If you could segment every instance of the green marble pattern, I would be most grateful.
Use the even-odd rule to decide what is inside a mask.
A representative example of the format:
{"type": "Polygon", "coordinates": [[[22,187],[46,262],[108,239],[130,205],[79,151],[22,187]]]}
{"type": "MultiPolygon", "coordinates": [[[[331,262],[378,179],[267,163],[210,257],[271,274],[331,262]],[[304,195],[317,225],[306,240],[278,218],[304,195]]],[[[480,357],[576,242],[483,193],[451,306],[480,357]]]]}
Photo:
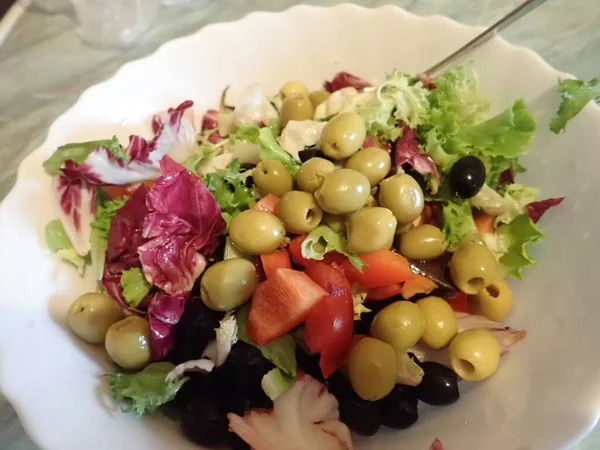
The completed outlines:
{"type": "MultiPolygon", "coordinates": [[[[292,0],[190,0],[177,6],[163,7],[156,23],[135,48],[126,51],[118,50],[94,49],[85,46],[76,34],[74,17],[71,12],[50,15],[32,9],[23,16],[0,47],[0,194],[0,199],[8,193],[15,181],[17,167],[24,157],[42,143],[49,125],[75,102],[79,95],[88,87],[110,77],[123,63],[149,54],[165,41],[192,33],[210,23],[235,20],[254,10],[280,11],[300,2],[292,0]]],[[[531,48],[542,56],[554,67],[582,78],[600,77],[600,10],[598,0],[550,0],[501,34],[509,41],[531,48]]],[[[523,0],[363,0],[354,2],[369,7],[393,3],[419,15],[441,14],[467,24],[488,26],[519,4],[523,0]]],[[[0,395],[0,449],[15,450],[34,450],[38,448],[26,436],[15,412],[0,395]]],[[[576,450],[591,450],[600,448],[600,429],[595,429],[576,450]]],[[[335,0],[301,2],[326,6],[340,3],[335,0]]]]}

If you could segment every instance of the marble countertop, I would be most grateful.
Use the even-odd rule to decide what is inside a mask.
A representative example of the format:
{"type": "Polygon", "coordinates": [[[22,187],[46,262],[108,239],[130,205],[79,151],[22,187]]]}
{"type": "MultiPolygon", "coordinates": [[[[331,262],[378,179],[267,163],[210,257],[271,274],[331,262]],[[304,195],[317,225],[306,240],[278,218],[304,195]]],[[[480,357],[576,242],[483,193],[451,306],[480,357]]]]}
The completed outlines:
{"type": "MultiPolygon", "coordinates": [[[[84,45],[76,33],[76,25],[72,12],[51,15],[31,8],[17,18],[11,17],[12,24],[3,43],[0,38],[0,196],[0,200],[8,193],[15,181],[17,167],[23,158],[42,143],[50,124],[76,101],[79,95],[88,87],[110,77],[123,63],[149,54],[165,41],[192,33],[210,23],[235,20],[254,10],[280,11],[300,2],[292,0],[184,0],[173,6],[163,7],[155,24],[143,37],[135,48],[127,50],[94,49],[84,45]]],[[[559,70],[587,79],[600,76],[600,11],[597,0],[550,0],[501,34],[508,40],[533,49],[559,70]]],[[[369,7],[393,3],[419,15],[441,14],[467,24],[488,26],[519,4],[523,0],[396,0],[363,0],[354,2],[369,7]]],[[[27,437],[14,410],[0,394],[0,450],[32,450],[39,449],[27,437]]],[[[596,428],[576,449],[591,450],[600,448],[600,429],[596,428]]],[[[301,2],[327,6],[339,3],[335,0],[301,2]]],[[[0,24],[0,36],[7,21],[0,24]]]]}

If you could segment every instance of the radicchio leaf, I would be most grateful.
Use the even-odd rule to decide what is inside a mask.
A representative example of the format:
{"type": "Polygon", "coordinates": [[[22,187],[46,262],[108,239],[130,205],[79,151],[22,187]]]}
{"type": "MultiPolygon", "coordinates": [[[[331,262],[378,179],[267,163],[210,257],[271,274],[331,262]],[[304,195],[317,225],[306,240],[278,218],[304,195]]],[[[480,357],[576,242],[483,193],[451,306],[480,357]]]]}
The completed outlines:
{"type": "Polygon", "coordinates": [[[171,295],[190,291],[195,281],[207,265],[203,254],[211,254],[219,244],[217,237],[225,231],[226,224],[222,217],[218,203],[202,181],[166,155],[160,163],[163,175],[156,180],[146,200],[149,213],[144,220],[143,237],[148,240],[138,248],[138,252],[147,280],[171,295]]]}
{"type": "Polygon", "coordinates": [[[367,134],[364,141],[362,145],[362,148],[375,147],[381,148],[387,151],[387,152],[391,152],[391,146],[389,141],[381,141],[369,134],[367,134]]]}
{"type": "Polygon", "coordinates": [[[395,144],[394,149],[394,162],[397,167],[407,164],[411,166],[419,174],[431,176],[439,185],[440,178],[437,166],[431,158],[424,153],[420,151],[416,135],[416,131],[404,124],[399,123],[403,130],[402,134],[395,144]]]}
{"type": "Polygon", "coordinates": [[[219,142],[225,138],[218,133],[219,123],[219,111],[212,109],[208,109],[204,115],[202,121],[201,129],[203,135],[208,135],[207,140],[211,143],[215,144],[219,142]]]}
{"type": "Polygon", "coordinates": [[[96,190],[89,183],[82,179],[74,180],[63,177],[56,176],[52,178],[52,191],[56,200],[55,203],[58,216],[73,247],[78,255],[84,256],[89,252],[91,244],[90,242],[92,229],[91,224],[95,218],[96,190]]]}
{"type": "Polygon", "coordinates": [[[445,450],[445,449],[441,441],[437,438],[436,438],[434,442],[431,445],[429,449],[430,450],[445,450]]]}
{"type": "Polygon", "coordinates": [[[99,147],[92,151],[80,165],[73,160],[66,161],[61,171],[65,177],[74,180],[81,178],[94,185],[121,185],[140,182],[157,177],[160,173],[159,168],[159,161],[166,155],[182,154],[181,160],[186,159],[186,155],[191,154],[196,146],[196,133],[191,122],[183,118],[184,112],[192,106],[194,102],[186,101],[176,107],[155,115],[152,121],[152,127],[155,134],[153,139],[149,141],[139,136],[132,135],[129,140],[129,144],[122,152],[122,157],[115,156],[115,152],[105,147],[99,147]]]}
{"type": "Polygon", "coordinates": [[[118,209],[110,225],[104,272],[102,283],[108,295],[126,306],[122,291],[121,280],[122,271],[141,266],[138,254],[138,247],[144,243],[144,239],[142,235],[144,220],[149,211],[146,205],[146,200],[149,190],[147,186],[142,184],[122,207],[118,209]]]}
{"type": "Polygon", "coordinates": [[[533,222],[537,223],[548,209],[555,206],[561,204],[565,197],[560,197],[558,198],[550,198],[545,200],[533,202],[526,205],[526,210],[528,215],[533,222]]]}
{"type": "Polygon", "coordinates": [[[182,317],[185,305],[190,296],[190,292],[173,295],[168,295],[162,292],[158,292],[152,299],[148,308],[148,321],[150,326],[152,343],[151,342],[152,357],[153,361],[161,361],[172,349],[174,345],[174,337],[172,333],[173,326],[177,324],[182,317]]]}
{"type": "Polygon", "coordinates": [[[372,86],[372,84],[365,80],[347,72],[338,72],[331,81],[325,81],[323,86],[325,90],[329,92],[333,92],[337,91],[346,87],[353,87],[359,91],[372,86]]]}

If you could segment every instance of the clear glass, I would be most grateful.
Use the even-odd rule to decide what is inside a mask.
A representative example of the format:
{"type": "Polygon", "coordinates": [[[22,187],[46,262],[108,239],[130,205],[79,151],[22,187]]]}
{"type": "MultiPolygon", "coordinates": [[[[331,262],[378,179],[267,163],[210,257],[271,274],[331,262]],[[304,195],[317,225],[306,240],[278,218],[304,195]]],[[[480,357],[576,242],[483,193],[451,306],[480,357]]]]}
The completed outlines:
{"type": "Polygon", "coordinates": [[[75,11],[79,24],[78,31],[81,37],[90,44],[101,46],[129,47],[135,43],[142,33],[146,31],[152,23],[160,6],[161,0],[72,0],[75,11]]]}

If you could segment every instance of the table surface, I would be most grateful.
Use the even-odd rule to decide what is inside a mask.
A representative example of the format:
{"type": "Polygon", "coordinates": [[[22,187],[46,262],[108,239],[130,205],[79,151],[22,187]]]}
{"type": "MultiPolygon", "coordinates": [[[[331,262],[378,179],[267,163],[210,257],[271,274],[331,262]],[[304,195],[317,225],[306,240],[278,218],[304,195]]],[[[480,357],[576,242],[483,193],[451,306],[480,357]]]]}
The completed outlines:
{"type": "MultiPolygon", "coordinates": [[[[254,10],[280,11],[300,2],[289,0],[185,0],[174,6],[163,7],[153,27],[143,37],[135,48],[127,50],[93,49],[84,45],[76,33],[75,20],[71,11],[52,15],[31,8],[21,16],[0,48],[0,173],[0,199],[4,197],[14,185],[17,167],[23,158],[42,143],[49,125],[75,102],[79,95],[90,86],[110,77],[125,62],[142,57],[154,51],[160,44],[173,38],[189,34],[211,23],[235,20],[254,10]]],[[[531,48],[547,60],[553,67],[586,79],[600,76],[600,11],[597,0],[550,0],[501,34],[510,42],[531,48]]],[[[441,14],[467,24],[487,26],[497,20],[523,0],[400,0],[393,2],[381,0],[362,0],[354,2],[369,7],[393,3],[419,15],[441,14]]],[[[14,410],[0,394],[0,449],[21,450],[39,449],[27,437],[14,410]]],[[[600,426],[575,449],[588,450],[600,448],[600,426]]],[[[301,2],[329,6],[340,2],[333,0],[301,2]]]]}

